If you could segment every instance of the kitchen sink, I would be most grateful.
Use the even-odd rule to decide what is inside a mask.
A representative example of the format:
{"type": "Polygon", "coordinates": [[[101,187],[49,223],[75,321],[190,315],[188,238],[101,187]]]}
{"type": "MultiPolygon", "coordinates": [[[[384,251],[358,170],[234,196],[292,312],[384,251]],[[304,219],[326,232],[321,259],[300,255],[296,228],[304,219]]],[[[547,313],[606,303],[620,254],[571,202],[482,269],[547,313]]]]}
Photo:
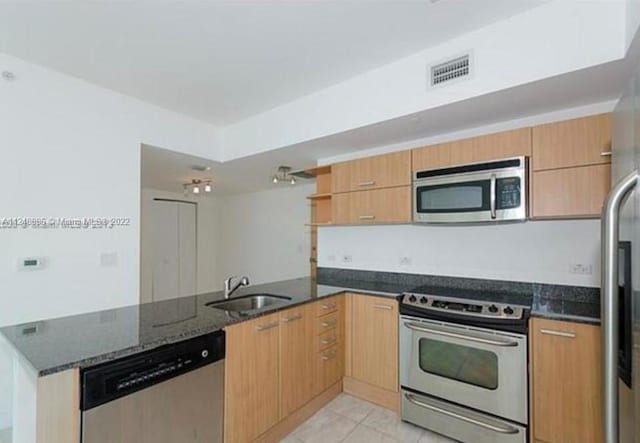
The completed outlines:
{"type": "Polygon", "coordinates": [[[286,302],[291,300],[291,297],[269,294],[251,294],[243,296],[208,303],[205,305],[222,310],[236,312],[251,311],[258,310],[286,302]]]}

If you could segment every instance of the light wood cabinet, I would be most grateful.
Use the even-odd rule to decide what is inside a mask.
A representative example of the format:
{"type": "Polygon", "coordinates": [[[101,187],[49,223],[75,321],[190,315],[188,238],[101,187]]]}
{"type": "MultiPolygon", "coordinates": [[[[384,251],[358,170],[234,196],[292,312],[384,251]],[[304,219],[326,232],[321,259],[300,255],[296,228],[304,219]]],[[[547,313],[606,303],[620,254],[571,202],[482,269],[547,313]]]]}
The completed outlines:
{"type": "Polygon", "coordinates": [[[489,161],[518,156],[531,156],[531,127],[519,129],[465,139],[416,149],[412,150],[412,164],[413,170],[430,169],[464,164],[468,163],[489,161]]]}
{"type": "Polygon", "coordinates": [[[557,122],[533,127],[533,171],[542,170],[608,163],[611,161],[611,114],[600,114],[587,117],[557,122]]]}
{"type": "Polygon", "coordinates": [[[315,393],[319,394],[341,380],[344,374],[344,341],[343,337],[344,325],[344,296],[335,296],[316,302],[316,346],[315,344],[316,360],[315,393]]]}
{"type": "Polygon", "coordinates": [[[302,306],[284,311],[280,314],[280,348],[279,352],[280,378],[282,382],[280,388],[280,419],[285,418],[309,401],[314,395],[315,350],[312,344],[315,337],[315,305],[307,304],[302,306]]]}
{"type": "Polygon", "coordinates": [[[532,217],[539,218],[559,218],[600,217],[603,203],[610,189],[610,164],[598,165],[541,171],[534,172],[532,179],[532,217]]]}
{"type": "Polygon", "coordinates": [[[276,313],[230,326],[226,332],[225,389],[225,442],[250,442],[277,423],[280,418],[279,350],[280,338],[280,314],[276,313]]]}
{"type": "Polygon", "coordinates": [[[333,215],[335,224],[365,224],[388,223],[411,223],[411,212],[412,192],[410,186],[399,187],[337,194],[333,195],[333,215]]]}
{"type": "Polygon", "coordinates": [[[398,306],[396,300],[379,297],[351,294],[350,341],[351,359],[350,370],[353,378],[379,388],[398,393],[398,306]]]}
{"type": "Polygon", "coordinates": [[[411,151],[402,151],[394,153],[379,155],[337,164],[332,167],[332,192],[337,193],[407,185],[411,185],[411,151]]]}
{"type": "Polygon", "coordinates": [[[599,443],[603,441],[602,422],[601,346],[599,326],[535,318],[531,320],[530,337],[531,369],[532,440],[548,443],[599,443]]]}

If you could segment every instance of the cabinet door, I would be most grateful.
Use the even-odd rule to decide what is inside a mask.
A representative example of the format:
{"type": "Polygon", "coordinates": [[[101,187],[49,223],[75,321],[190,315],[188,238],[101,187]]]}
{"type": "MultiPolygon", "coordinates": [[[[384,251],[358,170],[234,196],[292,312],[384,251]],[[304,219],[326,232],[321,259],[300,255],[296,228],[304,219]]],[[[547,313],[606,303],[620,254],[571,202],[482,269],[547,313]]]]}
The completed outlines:
{"type": "Polygon", "coordinates": [[[350,190],[354,191],[368,189],[399,186],[411,184],[411,152],[407,150],[394,153],[369,157],[353,161],[350,190]]]}
{"type": "Polygon", "coordinates": [[[332,199],[333,204],[334,224],[364,224],[387,223],[411,223],[411,203],[412,195],[410,186],[345,193],[335,195],[332,199]]]}
{"type": "Polygon", "coordinates": [[[610,164],[599,165],[561,169],[542,171],[537,171],[532,174],[532,192],[533,202],[532,217],[544,218],[599,217],[601,213],[603,203],[610,188],[610,164]]]}
{"type": "Polygon", "coordinates": [[[230,326],[226,332],[225,395],[225,442],[250,442],[279,421],[279,394],[280,390],[279,377],[279,314],[273,314],[230,326]]]}
{"type": "Polygon", "coordinates": [[[412,170],[425,170],[469,163],[473,161],[472,153],[473,143],[473,139],[464,139],[420,148],[412,150],[412,170]]]}
{"type": "Polygon", "coordinates": [[[351,183],[351,178],[353,162],[349,161],[350,162],[344,162],[333,164],[331,167],[331,182],[332,180],[331,192],[334,193],[346,192],[350,191],[351,183]]]}
{"type": "Polygon", "coordinates": [[[481,162],[501,159],[519,156],[531,156],[531,128],[522,128],[519,129],[476,137],[472,139],[473,148],[472,153],[473,162],[481,162]]]}
{"type": "Polygon", "coordinates": [[[532,137],[533,141],[533,170],[539,170],[608,163],[610,163],[611,141],[611,113],[592,116],[547,124],[533,127],[532,137]]]}
{"type": "Polygon", "coordinates": [[[300,307],[286,310],[280,314],[280,377],[282,381],[280,395],[280,419],[284,418],[308,402],[313,396],[314,387],[315,359],[316,350],[314,346],[315,336],[314,330],[315,322],[315,308],[312,303],[300,307]]]}
{"type": "Polygon", "coordinates": [[[353,378],[390,391],[398,392],[398,309],[397,302],[393,299],[387,299],[380,297],[352,295],[351,340],[351,369],[353,378]]]}
{"type": "Polygon", "coordinates": [[[534,318],[531,323],[532,393],[532,404],[533,436],[535,440],[548,443],[599,443],[603,441],[602,429],[601,358],[600,332],[598,326],[534,318]]]}

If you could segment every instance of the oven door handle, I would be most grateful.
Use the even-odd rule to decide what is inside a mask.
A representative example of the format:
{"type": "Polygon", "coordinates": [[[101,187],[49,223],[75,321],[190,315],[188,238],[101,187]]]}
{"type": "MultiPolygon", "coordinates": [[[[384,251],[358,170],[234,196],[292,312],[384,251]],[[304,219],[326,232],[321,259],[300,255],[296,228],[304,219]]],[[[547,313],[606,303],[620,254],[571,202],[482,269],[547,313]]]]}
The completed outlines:
{"type": "Polygon", "coordinates": [[[466,416],[450,410],[435,405],[429,404],[418,399],[409,393],[405,393],[405,398],[410,402],[420,407],[463,421],[479,426],[492,431],[504,434],[515,434],[520,433],[518,429],[514,427],[506,425],[504,426],[500,426],[482,421],[472,417],[466,416]]]}
{"type": "Polygon", "coordinates": [[[417,331],[430,333],[447,337],[456,338],[495,346],[510,347],[514,347],[518,346],[518,341],[506,341],[477,337],[454,332],[443,331],[429,328],[419,324],[409,322],[405,322],[404,325],[408,328],[417,331]]]}

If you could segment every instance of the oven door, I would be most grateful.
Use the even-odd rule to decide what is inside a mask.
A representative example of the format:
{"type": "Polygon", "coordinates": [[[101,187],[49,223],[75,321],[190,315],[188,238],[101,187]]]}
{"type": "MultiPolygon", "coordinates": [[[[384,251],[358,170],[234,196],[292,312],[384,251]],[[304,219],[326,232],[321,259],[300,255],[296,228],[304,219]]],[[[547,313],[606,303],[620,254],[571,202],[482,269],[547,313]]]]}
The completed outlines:
{"type": "Polygon", "coordinates": [[[414,221],[419,222],[441,223],[503,221],[510,220],[525,220],[527,215],[526,206],[526,178],[523,172],[526,169],[509,169],[501,171],[459,174],[448,176],[440,176],[415,180],[413,201],[414,221]]]}
{"type": "Polygon", "coordinates": [[[402,386],[420,392],[524,424],[528,424],[527,353],[527,339],[524,335],[500,332],[428,320],[402,315],[400,330],[400,365],[402,386]]]}

